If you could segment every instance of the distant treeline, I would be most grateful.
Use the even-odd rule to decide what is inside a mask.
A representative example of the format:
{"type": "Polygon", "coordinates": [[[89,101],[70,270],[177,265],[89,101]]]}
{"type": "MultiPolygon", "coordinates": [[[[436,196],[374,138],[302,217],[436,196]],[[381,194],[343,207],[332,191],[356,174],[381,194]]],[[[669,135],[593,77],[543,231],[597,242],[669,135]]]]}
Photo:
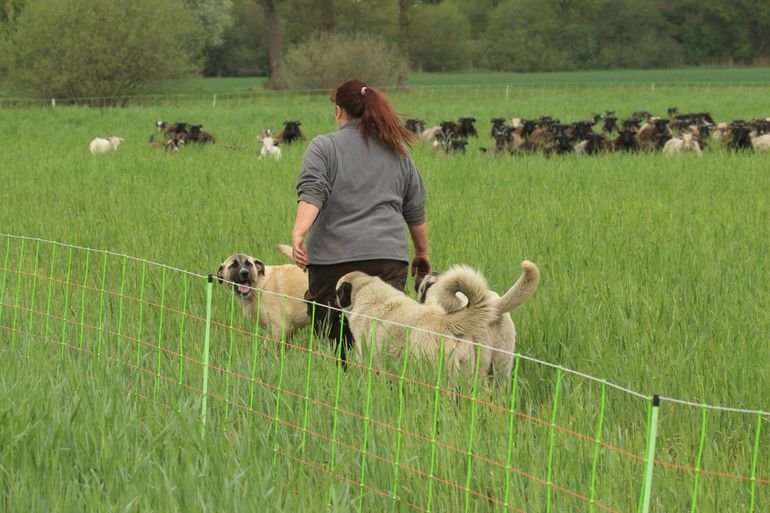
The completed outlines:
{"type": "Polygon", "coordinates": [[[710,64],[767,64],[770,60],[770,0],[397,0],[233,0],[231,29],[224,34],[224,44],[207,54],[205,64],[206,75],[239,76],[270,73],[268,25],[262,4],[275,4],[286,50],[301,43],[319,29],[347,33],[363,30],[397,47],[401,41],[399,15],[402,8],[407,14],[406,44],[411,70],[436,71],[479,69],[501,71],[544,71],[586,69],[666,67],[710,64]]]}
{"type": "Polygon", "coordinates": [[[397,83],[406,86],[409,71],[452,71],[479,70],[523,72],[615,68],[662,68],[699,65],[770,64],[770,0],[163,0],[99,0],[0,0],[0,79],[20,91],[45,97],[117,97],[141,90],[149,81],[194,75],[215,76],[268,76],[267,87],[278,89],[290,87],[324,88],[345,76],[356,76],[378,85],[397,83]]]}

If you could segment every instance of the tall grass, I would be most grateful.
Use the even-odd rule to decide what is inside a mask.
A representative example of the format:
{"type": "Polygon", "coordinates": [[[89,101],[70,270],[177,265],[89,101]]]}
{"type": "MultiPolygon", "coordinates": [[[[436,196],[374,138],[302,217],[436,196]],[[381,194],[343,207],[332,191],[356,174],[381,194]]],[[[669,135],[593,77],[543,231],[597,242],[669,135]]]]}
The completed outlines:
{"type": "MultiPolygon", "coordinates": [[[[391,502],[400,398],[398,378],[370,375],[365,363],[338,375],[328,343],[317,339],[312,359],[307,358],[308,331],[302,331],[282,354],[279,342],[256,338],[225,287],[215,286],[211,414],[205,439],[197,435],[206,280],[150,265],[95,253],[0,237],[1,276],[0,361],[2,496],[3,511],[94,509],[195,511],[252,509],[311,510],[331,502],[334,511],[357,511],[362,488],[365,509],[425,509],[430,482],[434,511],[465,510],[470,417],[475,419],[470,485],[471,510],[498,511],[504,496],[510,388],[482,389],[474,417],[470,389],[446,385],[434,396],[435,368],[413,361],[403,409],[404,437],[398,503],[391,502]],[[305,401],[308,368],[313,389],[305,401]],[[362,464],[362,446],[373,456],[362,464]],[[301,445],[304,420],[310,433],[301,445]]],[[[528,257],[542,268],[540,290],[515,314],[518,352],[643,392],[704,403],[767,410],[770,366],[766,357],[770,262],[770,154],[731,154],[714,145],[702,158],[643,155],[490,158],[477,150],[489,144],[488,117],[550,114],[569,120],[612,109],[625,116],[635,110],[710,110],[718,120],[767,116],[770,106],[765,86],[583,86],[424,90],[391,96],[399,111],[434,122],[475,114],[482,135],[465,156],[442,157],[418,142],[413,153],[429,190],[428,215],[433,263],[438,270],[462,261],[483,270],[494,290],[504,291],[518,278],[520,261],[528,257]]],[[[282,263],[272,246],[288,240],[296,201],[293,188],[304,147],[284,147],[281,162],[258,160],[254,136],[263,128],[299,118],[309,136],[333,130],[332,106],[324,96],[258,97],[244,103],[98,110],[67,108],[6,111],[0,134],[1,231],[125,253],[206,275],[231,253],[244,250],[270,263],[282,263]],[[200,122],[218,138],[215,147],[185,148],[178,156],[149,150],[145,143],[157,118],[200,122]],[[127,138],[116,153],[93,158],[86,150],[91,137],[109,133],[127,138]]],[[[590,510],[588,502],[541,483],[553,470],[553,484],[590,497],[601,384],[526,360],[520,364],[512,449],[511,506],[521,511],[544,511],[550,488],[556,511],[590,510]]],[[[653,511],[690,509],[695,478],[698,459],[702,411],[664,401],[655,481],[653,511]]],[[[756,420],[752,415],[711,411],[701,467],[712,472],[750,476],[756,420]]],[[[618,511],[636,511],[643,462],[602,445],[594,486],[599,502],[618,511]]],[[[644,455],[647,402],[609,388],[602,437],[609,446],[644,455]]],[[[703,473],[698,483],[697,508],[706,511],[749,511],[750,481],[703,473]]],[[[758,478],[769,479],[770,432],[766,419],[761,423],[758,478]]],[[[770,487],[759,482],[754,512],[767,509],[770,487]]],[[[399,361],[384,370],[398,377],[399,361]]]]}

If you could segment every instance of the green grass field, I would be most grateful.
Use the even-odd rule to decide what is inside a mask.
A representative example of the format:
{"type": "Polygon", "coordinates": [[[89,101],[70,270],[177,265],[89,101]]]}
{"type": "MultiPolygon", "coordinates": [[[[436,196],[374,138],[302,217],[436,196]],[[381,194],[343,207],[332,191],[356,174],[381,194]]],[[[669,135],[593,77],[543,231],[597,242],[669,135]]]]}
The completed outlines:
{"type": "MultiPolygon", "coordinates": [[[[332,511],[504,511],[600,511],[637,511],[643,477],[648,401],[606,385],[521,358],[511,415],[511,386],[474,388],[444,375],[437,392],[435,367],[412,359],[402,381],[402,362],[387,362],[379,376],[362,365],[340,374],[327,343],[303,331],[283,346],[273,337],[254,336],[225,287],[214,285],[207,434],[199,436],[206,305],[206,279],[112,255],[0,236],[0,398],[0,510],[5,511],[238,511],[247,510],[312,511],[330,504],[332,511]]],[[[412,152],[428,186],[428,218],[434,267],[466,262],[481,270],[499,293],[516,281],[523,258],[537,262],[543,274],[539,290],[516,312],[517,352],[641,392],[712,405],[769,411],[770,369],[767,347],[770,324],[770,154],[732,154],[715,144],[701,157],[667,158],[659,154],[491,158],[477,150],[490,144],[490,117],[552,115],[572,121],[611,109],[625,116],[636,110],[712,111],[717,121],[770,116],[768,85],[609,84],[426,87],[391,95],[399,112],[433,122],[475,115],[481,135],[465,156],[441,156],[419,143],[412,152]]],[[[229,253],[245,251],[273,264],[283,262],[272,246],[289,240],[303,146],[284,147],[281,162],[257,160],[256,133],[296,118],[310,137],[334,129],[331,104],[325,96],[290,93],[211,101],[175,100],[125,109],[47,108],[5,110],[0,131],[0,227],[4,233],[42,238],[139,257],[201,275],[211,274],[229,253]],[[156,119],[198,121],[218,137],[215,147],[184,149],[178,156],[149,150],[146,143],[156,119]],[[86,149],[91,138],[110,133],[127,139],[114,154],[92,157],[86,149]]],[[[662,401],[650,511],[767,511],[770,505],[770,418],[662,401]]]]}

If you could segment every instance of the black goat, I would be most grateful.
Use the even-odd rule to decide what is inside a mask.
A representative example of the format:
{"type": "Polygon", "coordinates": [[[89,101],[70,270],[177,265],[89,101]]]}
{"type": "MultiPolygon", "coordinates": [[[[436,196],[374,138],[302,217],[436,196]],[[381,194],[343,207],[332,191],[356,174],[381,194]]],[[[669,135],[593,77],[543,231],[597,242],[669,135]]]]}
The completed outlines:
{"type": "Polygon", "coordinates": [[[301,139],[303,142],[306,138],[304,134],[300,128],[301,124],[298,120],[291,120],[289,121],[284,121],[284,129],[278,134],[277,139],[280,142],[286,144],[290,144],[301,139]]]}

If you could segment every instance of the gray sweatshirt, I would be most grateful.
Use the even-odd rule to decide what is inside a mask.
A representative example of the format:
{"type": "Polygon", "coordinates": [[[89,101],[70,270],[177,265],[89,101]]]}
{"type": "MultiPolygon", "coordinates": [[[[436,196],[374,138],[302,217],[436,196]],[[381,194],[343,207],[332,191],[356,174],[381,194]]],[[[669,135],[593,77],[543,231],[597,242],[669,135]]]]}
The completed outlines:
{"type": "Polygon", "coordinates": [[[409,262],[405,221],[409,225],[419,225],[425,223],[425,186],[412,158],[405,158],[392,151],[375,137],[370,137],[366,144],[355,120],[346,124],[339,131],[314,138],[305,151],[302,168],[296,184],[299,198],[321,209],[309,232],[306,242],[310,264],[323,265],[362,260],[389,259],[409,262]]]}

